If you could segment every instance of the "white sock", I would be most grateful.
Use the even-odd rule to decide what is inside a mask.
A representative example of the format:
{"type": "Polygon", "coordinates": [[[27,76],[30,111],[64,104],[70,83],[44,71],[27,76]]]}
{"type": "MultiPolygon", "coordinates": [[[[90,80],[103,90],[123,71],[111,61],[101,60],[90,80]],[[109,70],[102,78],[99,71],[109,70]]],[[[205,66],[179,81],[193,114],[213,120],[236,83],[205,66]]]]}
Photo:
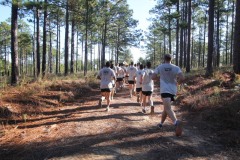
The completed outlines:
{"type": "Polygon", "coordinates": [[[153,106],[153,102],[154,101],[150,100],[150,106],[153,106]]]}
{"type": "Polygon", "coordinates": [[[175,120],[174,125],[176,125],[178,120],[175,120]]]}

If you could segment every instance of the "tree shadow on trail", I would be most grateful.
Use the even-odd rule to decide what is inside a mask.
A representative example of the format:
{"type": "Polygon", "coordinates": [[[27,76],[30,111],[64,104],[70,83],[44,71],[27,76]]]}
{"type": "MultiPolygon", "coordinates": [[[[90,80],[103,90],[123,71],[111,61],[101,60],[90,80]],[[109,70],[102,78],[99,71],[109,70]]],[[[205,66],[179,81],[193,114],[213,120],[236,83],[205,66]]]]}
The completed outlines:
{"type": "MultiPolygon", "coordinates": [[[[173,136],[164,136],[160,129],[150,127],[144,128],[139,129],[130,127],[99,134],[85,136],[81,136],[69,137],[64,140],[57,139],[52,141],[39,142],[35,142],[23,145],[13,145],[9,144],[4,146],[0,146],[0,153],[1,159],[22,159],[26,160],[31,159],[35,159],[37,160],[66,157],[79,159],[89,159],[91,155],[97,159],[100,157],[104,159],[108,156],[115,157],[112,159],[119,159],[119,158],[127,155],[133,159],[147,159],[151,160],[160,159],[172,159],[202,157],[209,156],[221,152],[222,148],[213,148],[204,142],[200,142],[195,145],[191,143],[190,137],[180,138],[173,136]],[[179,143],[180,140],[183,143],[179,143]]],[[[164,132],[166,135],[167,133],[165,130],[164,132]]]]}
{"type": "MultiPolygon", "coordinates": [[[[59,118],[58,120],[46,122],[38,124],[30,124],[28,125],[27,123],[22,125],[19,124],[18,128],[20,129],[33,128],[43,126],[47,126],[57,124],[67,123],[72,122],[83,122],[94,121],[108,119],[122,119],[132,121],[129,119],[125,117],[138,116],[143,116],[143,114],[137,113],[118,113],[120,114],[102,115],[93,115],[89,117],[75,118],[77,117],[71,117],[71,114],[65,115],[67,114],[60,116],[55,116],[55,118],[59,118]]],[[[105,111],[99,111],[102,112],[107,112],[105,111]]],[[[32,121],[34,121],[33,119],[32,121]]]]}

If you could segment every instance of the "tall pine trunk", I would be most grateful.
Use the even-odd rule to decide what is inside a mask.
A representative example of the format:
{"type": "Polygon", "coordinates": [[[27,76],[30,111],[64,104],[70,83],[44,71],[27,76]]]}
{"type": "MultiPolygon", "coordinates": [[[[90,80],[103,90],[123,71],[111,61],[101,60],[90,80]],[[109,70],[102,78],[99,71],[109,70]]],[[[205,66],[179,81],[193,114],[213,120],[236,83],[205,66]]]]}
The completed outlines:
{"type": "Polygon", "coordinates": [[[65,55],[64,53],[65,57],[64,55],[65,60],[64,67],[65,68],[64,73],[66,77],[68,74],[68,68],[69,70],[68,66],[68,62],[69,54],[68,56],[69,48],[68,50],[69,46],[69,36],[68,38],[69,32],[69,7],[68,0],[67,0],[66,5],[66,21],[65,36],[65,55]]]}
{"type": "Polygon", "coordinates": [[[89,7],[88,0],[86,0],[86,15],[85,19],[86,17],[85,24],[85,52],[84,67],[84,76],[88,75],[87,74],[87,72],[88,66],[87,68],[88,60],[88,20],[89,14],[88,16],[89,12],[88,14],[89,7]]]}
{"type": "Polygon", "coordinates": [[[47,50],[47,33],[46,29],[47,23],[47,0],[45,0],[44,3],[44,15],[43,30],[43,46],[42,61],[42,76],[44,79],[46,72],[46,56],[47,52],[46,54],[47,50]]]}
{"type": "Polygon", "coordinates": [[[235,23],[234,40],[233,61],[233,69],[236,74],[240,74],[240,49],[239,45],[240,41],[240,1],[238,0],[236,2],[236,10],[235,23]]]}
{"type": "MultiPolygon", "coordinates": [[[[176,29],[176,65],[179,65],[179,18],[177,18],[177,22],[176,26],[177,24],[176,29]]],[[[179,13],[179,0],[177,0],[177,13],[179,13]]]]}
{"type": "Polygon", "coordinates": [[[186,72],[190,72],[190,57],[191,53],[190,55],[191,51],[191,0],[189,0],[188,3],[188,37],[187,35],[188,39],[187,52],[186,67],[186,72]]]}
{"type": "Polygon", "coordinates": [[[213,60],[213,52],[214,36],[214,8],[215,0],[210,0],[209,3],[209,14],[208,31],[208,52],[207,61],[206,76],[212,76],[213,72],[213,68],[212,64],[213,60]]]}
{"type": "Polygon", "coordinates": [[[11,85],[16,85],[18,82],[19,77],[18,64],[18,38],[17,40],[18,34],[18,2],[17,0],[13,0],[12,5],[12,10],[11,17],[12,15],[11,22],[11,58],[12,62],[11,75],[11,85]]]}
{"type": "Polygon", "coordinates": [[[74,73],[74,48],[75,44],[74,43],[75,29],[75,21],[76,20],[72,19],[72,28],[71,43],[71,53],[70,68],[70,73],[74,73]]]}
{"type": "MultiPolygon", "coordinates": [[[[37,33],[36,31],[37,36],[36,34],[37,38],[36,43],[37,47],[36,45],[37,49],[36,57],[37,59],[37,69],[36,67],[37,73],[37,77],[39,77],[40,73],[40,68],[41,70],[40,64],[41,66],[40,61],[40,24],[39,20],[40,21],[39,13],[39,9],[37,6],[36,13],[37,27],[37,33]]],[[[36,1],[39,2],[39,0],[36,1]]]]}

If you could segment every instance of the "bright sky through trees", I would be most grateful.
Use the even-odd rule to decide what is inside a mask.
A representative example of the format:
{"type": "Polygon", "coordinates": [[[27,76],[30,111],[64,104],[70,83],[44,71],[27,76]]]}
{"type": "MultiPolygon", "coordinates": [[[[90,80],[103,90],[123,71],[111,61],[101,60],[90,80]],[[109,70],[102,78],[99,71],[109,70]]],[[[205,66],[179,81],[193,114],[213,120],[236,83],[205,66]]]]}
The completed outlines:
{"type": "MultiPolygon", "coordinates": [[[[127,0],[130,9],[133,9],[133,18],[139,21],[139,23],[138,28],[144,30],[142,31],[147,31],[147,29],[150,23],[147,20],[149,17],[150,19],[149,10],[153,8],[156,3],[156,1],[152,0],[127,0]]],[[[1,13],[0,18],[0,22],[5,21],[11,16],[11,8],[7,6],[4,6],[0,5],[0,11],[1,13]]],[[[145,58],[145,54],[144,51],[143,51],[138,48],[131,48],[131,51],[134,57],[134,61],[137,62],[137,60],[141,57],[145,58]]]]}
{"type": "MultiPolygon", "coordinates": [[[[147,21],[148,18],[150,18],[149,10],[153,8],[155,6],[156,2],[157,1],[151,0],[127,0],[130,9],[133,9],[133,18],[139,21],[138,29],[139,28],[143,30],[143,31],[147,31],[148,25],[149,27],[150,22],[147,21]]],[[[134,57],[134,61],[137,62],[137,60],[141,57],[145,58],[145,53],[139,48],[132,48],[131,51],[134,57]]]]}

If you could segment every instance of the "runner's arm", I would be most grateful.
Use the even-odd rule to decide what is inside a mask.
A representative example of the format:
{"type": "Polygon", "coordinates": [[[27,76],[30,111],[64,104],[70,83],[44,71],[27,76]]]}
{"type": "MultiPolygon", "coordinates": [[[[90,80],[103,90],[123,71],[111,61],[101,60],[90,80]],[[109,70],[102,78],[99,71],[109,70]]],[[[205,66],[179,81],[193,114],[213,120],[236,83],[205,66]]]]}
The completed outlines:
{"type": "Polygon", "coordinates": [[[152,80],[157,81],[159,78],[157,74],[155,73],[153,73],[152,78],[152,80]]]}
{"type": "Polygon", "coordinates": [[[185,79],[183,73],[181,72],[177,74],[177,80],[179,84],[182,84],[183,83],[185,79]]]}

